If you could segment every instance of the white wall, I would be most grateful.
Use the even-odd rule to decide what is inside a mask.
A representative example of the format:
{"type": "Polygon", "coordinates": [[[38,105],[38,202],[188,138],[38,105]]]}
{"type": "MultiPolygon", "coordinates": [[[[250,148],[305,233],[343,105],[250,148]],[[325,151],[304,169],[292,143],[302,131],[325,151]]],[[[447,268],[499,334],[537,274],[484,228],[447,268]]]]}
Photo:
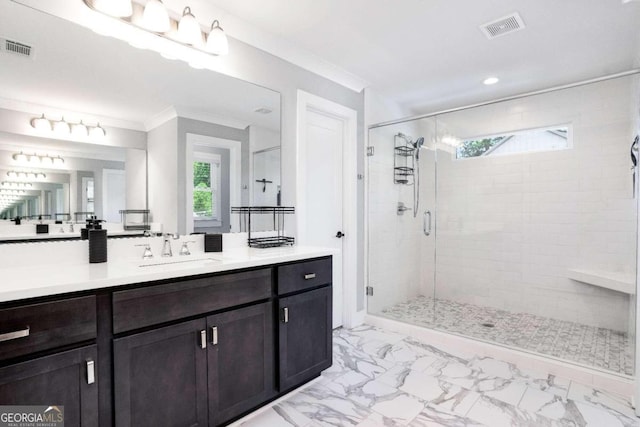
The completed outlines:
{"type": "Polygon", "coordinates": [[[637,94],[631,91],[633,78],[621,78],[604,82],[438,116],[439,136],[452,135],[461,138],[566,123],[573,125],[573,148],[568,150],[455,160],[445,149],[438,152],[438,243],[436,296],[442,298],[529,313],[623,331],[627,331],[630,302],[628,295],[568,279],[568,269],[576,268],[635,276],[636,260],[636,203],[632,196],[629,148],[635,128],[631,106],[637,94]]]}

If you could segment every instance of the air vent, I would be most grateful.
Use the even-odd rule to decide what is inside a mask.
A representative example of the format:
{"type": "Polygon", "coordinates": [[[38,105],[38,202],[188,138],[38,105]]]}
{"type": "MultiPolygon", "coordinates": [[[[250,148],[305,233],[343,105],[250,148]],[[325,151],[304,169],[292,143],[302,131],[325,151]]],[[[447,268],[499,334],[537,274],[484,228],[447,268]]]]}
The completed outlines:
{"type": "Polygon", "coordinates": [[[518,13],[514,13],[512,14],[498,19],[480,26],[481,31],[486,35],[488,39],[491,39],[524,29],[525,25],[522,19],[518,13]]]}
{"type": "Polygon", "coordinates": [[[32,47],[26,44],[15,41],[10,39],[0,38],[0,52],[4,52],[13,54],[25,57],[32,57],[33,53],[32,47]]]}

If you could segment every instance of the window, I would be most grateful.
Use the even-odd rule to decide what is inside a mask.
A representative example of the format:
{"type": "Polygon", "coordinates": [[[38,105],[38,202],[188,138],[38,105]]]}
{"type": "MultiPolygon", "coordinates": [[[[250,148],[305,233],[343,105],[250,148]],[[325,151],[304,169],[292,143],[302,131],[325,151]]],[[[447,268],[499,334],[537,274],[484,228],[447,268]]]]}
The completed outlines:
{"type": "MultiPolygon", "coordinates": [[[[464,158],[481,157],[502,155],[542,151],[550,151],[570,148],[570,125],[558,126],[517,131],[496,135],[479,137],[462,141],[463,142],[456,141],[456,159],[464,158]]],[[[449,143],[455,138],[447,137],[443,137],[443,143],[449,143]]]]}
{"type": "Polygon", "coordinates": [[[197,220],[220,220],[221,209],[220,174],[220,163],[219,156],[209,156],[205,157],[196,158],[193,164],[193,217],[197,220]]]}

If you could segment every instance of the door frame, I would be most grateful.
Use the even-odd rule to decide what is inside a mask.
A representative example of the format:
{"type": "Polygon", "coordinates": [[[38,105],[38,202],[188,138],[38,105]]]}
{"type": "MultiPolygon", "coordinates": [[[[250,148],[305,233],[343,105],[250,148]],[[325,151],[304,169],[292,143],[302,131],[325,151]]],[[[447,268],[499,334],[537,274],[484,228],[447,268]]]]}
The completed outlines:
{"type": "Polygon", "coordinates": [[[343,263],[342,286],[343,310],[342,315],[343,325],[348,328],[356,326],[358,280],[357,279],[357,244],[359,239],[357,221],[357,111],[334,102],[298,89],[297,94],[297,127],[296,150],[296,202],[297,238],[299,243],[306,244],[306,207],[303,203],[306,185],[305,173],[306,167],[306,135],[307,113],[310,111],[342,121],[343,125],[343,193],[342,208],[343,230],[344,234],[342,256],[343,263]]]}

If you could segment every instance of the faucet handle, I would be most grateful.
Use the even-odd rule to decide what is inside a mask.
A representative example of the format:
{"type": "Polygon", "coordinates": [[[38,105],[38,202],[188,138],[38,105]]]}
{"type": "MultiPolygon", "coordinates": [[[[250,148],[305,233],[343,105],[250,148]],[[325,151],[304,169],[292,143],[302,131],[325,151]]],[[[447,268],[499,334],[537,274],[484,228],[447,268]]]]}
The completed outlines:
{"type": "Polygon", "coordinates": [[[191,255],[188,245],[190,243],[195,243],[195,241],[184,241],[182,244],[182,246],[179,252],[179,256],[180,255],[186,256],[191,255]]]}
{"type": "Polygon", "coordinates": [[[138,244],[134,246],[141,247],[145,247],[143,258],[144,260],[153,259],[153,255],[151,249],[150,244],[138,244]]]}

